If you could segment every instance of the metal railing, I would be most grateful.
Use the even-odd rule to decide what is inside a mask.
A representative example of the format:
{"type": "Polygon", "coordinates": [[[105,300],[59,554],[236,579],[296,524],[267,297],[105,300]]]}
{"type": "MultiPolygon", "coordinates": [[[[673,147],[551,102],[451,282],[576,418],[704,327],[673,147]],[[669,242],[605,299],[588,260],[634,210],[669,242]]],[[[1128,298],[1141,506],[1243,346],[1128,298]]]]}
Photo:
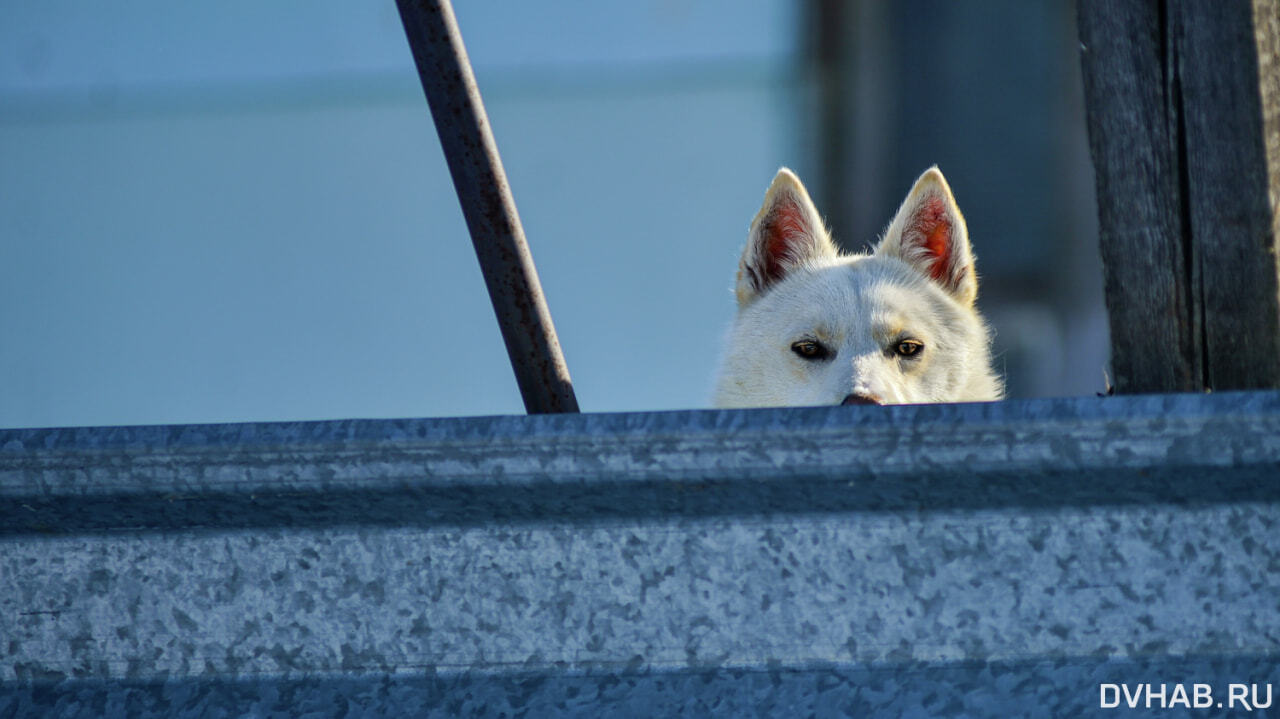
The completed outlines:
{"type": "Polygon", "coordinates": [[[449,0],[397,0],[405,30],[460,202],[523,400],[528,413],[578,412],[578,405],[571,381],[482,102],[449,0]]]}

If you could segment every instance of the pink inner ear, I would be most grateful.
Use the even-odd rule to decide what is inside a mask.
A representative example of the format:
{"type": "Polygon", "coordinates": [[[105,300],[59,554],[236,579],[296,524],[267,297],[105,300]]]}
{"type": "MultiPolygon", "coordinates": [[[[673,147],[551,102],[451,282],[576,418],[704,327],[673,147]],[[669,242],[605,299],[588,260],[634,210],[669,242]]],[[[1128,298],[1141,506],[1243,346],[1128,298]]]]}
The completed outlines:
{"type": "Polygon", "coordinates": [[[948,278],[951,261],[951,247],[952,223],[946,211],[946,204],[941,198],[931,197],[922,204],[912,222],[910,236],[921,245],[932,260],[929,266],[929,274],[933,279],[941,282],[948,278]]]}
{"type": "Polygon", "coordinates": [[[780,280],[789,269],[785,263],[797,256],[796,245],[805,241],[810,231],[801,209],[798,204],[789,199],[774,207],[764,219],[762,233],[765,239],[765,272],[770,282],[780,280]]]}

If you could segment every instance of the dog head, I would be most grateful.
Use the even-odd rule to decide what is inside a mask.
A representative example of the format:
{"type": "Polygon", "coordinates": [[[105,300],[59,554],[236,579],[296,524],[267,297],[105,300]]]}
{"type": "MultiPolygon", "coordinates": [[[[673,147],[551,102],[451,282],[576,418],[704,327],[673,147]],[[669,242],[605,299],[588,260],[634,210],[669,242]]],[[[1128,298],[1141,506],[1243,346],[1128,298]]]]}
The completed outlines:
{"type": "Polygon", "coordinates": [[[835,246],[813,202],[797,177],[785,168],[777,173],[752,224],[739,266],[736,288],[738,314],[730,333],[715,396],[717,406],[817,405],[843,403],[886,404],[1000,399],[1003,387],[991,370],[988,331],[976,309],[977,279],[965,221],[942,174],[935,166],[918,179],[872,254],[842,255],[835,246]]]}

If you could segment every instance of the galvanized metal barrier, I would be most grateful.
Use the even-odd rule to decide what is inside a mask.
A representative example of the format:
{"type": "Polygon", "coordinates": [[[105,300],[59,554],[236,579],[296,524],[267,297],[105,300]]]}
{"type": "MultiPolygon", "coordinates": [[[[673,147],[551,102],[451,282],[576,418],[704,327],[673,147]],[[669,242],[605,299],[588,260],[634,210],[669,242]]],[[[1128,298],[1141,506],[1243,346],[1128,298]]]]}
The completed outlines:
{"type": "Polygon", "coordinates": [[[1107,684],[1206,684],[1226,703],[1229,684],[1257,685],[1259,702],[1280,673],[1280,392],[1144,396],[916,407],[852,407],[453,419],[2,431],[0,435],[0,716],[344,715],[349,716],[1080,716],[1101,711],[1107,684]]]}

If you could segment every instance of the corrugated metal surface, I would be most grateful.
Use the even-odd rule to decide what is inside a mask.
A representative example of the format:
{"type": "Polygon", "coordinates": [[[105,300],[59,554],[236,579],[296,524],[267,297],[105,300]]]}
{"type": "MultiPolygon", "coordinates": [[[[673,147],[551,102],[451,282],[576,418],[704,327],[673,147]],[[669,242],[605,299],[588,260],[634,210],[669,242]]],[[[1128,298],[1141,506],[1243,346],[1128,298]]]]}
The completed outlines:
{"type": "Polygon", "coordinates": [[[1101,683],[1209,683],[1225,703],[1228,683],[1280,683],[1280,392],[1012,402],[986,405],[863,407],[422,420],[0,431],[0,643],[0,716],[373,715],[998,715],[1067,716],[1099,711],[1101,683]]]}

